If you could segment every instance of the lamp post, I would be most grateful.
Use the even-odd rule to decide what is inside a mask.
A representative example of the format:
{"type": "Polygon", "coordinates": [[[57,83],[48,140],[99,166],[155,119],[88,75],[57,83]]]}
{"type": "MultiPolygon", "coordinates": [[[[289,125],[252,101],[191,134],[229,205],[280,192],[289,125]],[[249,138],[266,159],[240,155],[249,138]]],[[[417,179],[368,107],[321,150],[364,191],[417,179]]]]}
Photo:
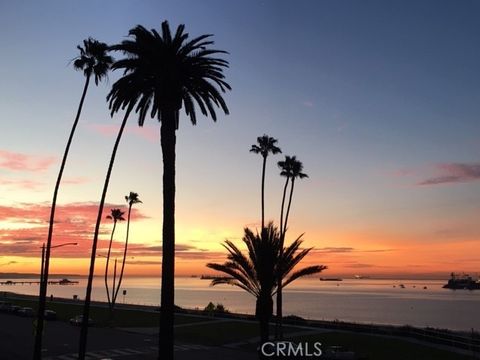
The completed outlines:
{"type": "MultiPolygon", "coordinates": [[[[34,352],[33,357],[34,360],[41,360],[41,350],[43,333],[44,319],[44,313],[46,300],[46,292],[47,284],[44,278],[45,268],[45,243],[41,246],[42,252],[41,263],[39,300],[38,306],[36,327],[35,336],[34,352]],[[42,294],[45,294],[43,297],[42,294]]],[[[69,242],[50,247],[51,249],[71,245],[79,245],[75,242],[69,242]]]]}

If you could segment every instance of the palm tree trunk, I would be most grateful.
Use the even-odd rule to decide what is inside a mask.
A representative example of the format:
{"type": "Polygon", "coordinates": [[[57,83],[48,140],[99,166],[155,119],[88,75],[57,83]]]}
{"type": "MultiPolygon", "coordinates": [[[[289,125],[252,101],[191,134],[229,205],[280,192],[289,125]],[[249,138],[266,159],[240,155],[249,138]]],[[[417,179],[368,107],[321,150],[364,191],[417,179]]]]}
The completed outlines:
{"type": "Polygon", "coordinates": [[[164,170],[163,177],[163,229],[162,252],[162,271],[161,294],[160,322],[159,327],[159,359],[166,360],[173,360],[174,340],[173,326],[174,322],[174,273],[175,251],[175,174],[176,116],[179,111],[173,110],[162,111],[161,118],[161,145],[162,149],[164,170]]]}
{"type": "MultiPolygon", "coordinates": [[[[108,305],[111,312],[112,304],[112,303],[110,299],[108,283],[108,275],[109,263],[113,238],[116,226],[116,220],[114,220],[113,228],[112,230],[111,237],[107,254],[105,271],[104,278],[105,285],[107,297],[108,305]]],[[[112,299],[113,297],[113,291],[112,293],[112,299]]]]}
{"type": "Polygon", "coordinates": [[[284,237],[287,229],[288,219],[289,216],[292,199],[294,188],[294,186],[295,178],[292,178],[291,181],[291,186],[289,198],[289,204],[288,202],[287,210],[285,218],[284,228],[282,232],[282,233],[284,237]]]}
{"type": "Polygon", "coordinates": [[[96,253],[98,238],[104,205],[110,179],[118,147],[127,121],[129,114],[133,106],[129,106],[126,112],[118,133],[113,149],[109,165],[106,176],[101,198],[96,222],[91,255],[89,272],[83,315],[79,344],[79,360],[84,360],[87,346],[88,326],[93,278],[95,265],[96,253]]]}
{"type": "MultiPolygon", "coordinates": [[[[281,272],[279,272],[277,280],[277,285],[276,308],[276,317],[275,338],[280,340],[283,336],[282,325],[282,316],[283,318],[282,309],[283,299],[282,293],[282,289],[281,285],[283,280],[281,272]]],[[[289,180],[287,176],[283,191],[282,203],[281,203],[280,226],[280,238],[281,242],[280,249],[280,260],[283,255],[284,242],[283,225],[283,219],[284,207],[286,195],[287,188],[289,180]]]]}
{"type": "Polygon", "coordinates": [[[112,294],[113,298],[112,307],[112,311],[116,301],[117,297],[120,289],[123,276],[126,259],[128,246],[129,234],[129,230],[130,220],[131,214],[132,204],[130,204],[129,207],[127,225],[126,239],[125,243],[124,250],[122,265],[120,273],[119,278],[118,284],[114,295],[112,294]]]}
{"type": "Polygon", "coordinates": [[[48,235],[46,247],[45,260],[43,272],[43,280],[40,285],[40,289],[37,319],[37,325],[35,339],[33,359],[41,359],[41,353],[44,319],[44,315],[46,304],[46,299],[48,280],[50,256],[53,231],[56,205],[57,198],[60,185],[69,151],[80,116],[90,81],[90,76],[87,76],[75,119],[71,129],[57,178],[54,190],[50,215],[48,235]]]}
{"type": "Polygon", "coordinates": [[[262,216],[261,224],[262,226],[262,232],[264,228],[265,211],[264,200],[265,176],[266,168],[266,162],[267,156],[263,156],[262,178],[261,194],[261,198],[262,216]]]}
{"type": "MultiPolygon", "coordinates": [[[[116,280],[117,266],[117,258],[115,258],[113,274],[112,294],[112,296],[115,291],[116,280]]],[[[109,321],[113,326],[112,322],[113,320],[114,304],[115,306],[113,299],[112,300],[112,304],[110,308],[109,315],[109,321]]]]}
{"type": "MultiPolygon", "coordinates": [[[[277,339],[282,340],[283,338],[283,293],[282,282],[283,280],[281,272],[280,272],[278,277],[276,305],[276,335],[277,339]]],[[[280,231],[281,231],[280,236],[281,240],[280,253],[280,260],[283,256],[283,253],[285,237],[290,209],[293,194],[294,184],[294,178],[292,178],[291,184],[291,188],[287,210],[285,218],[285,223],[283,229],[281,224],[280,231]]],[[[287,187],[289,178],[287,178],[284,188],[283,194],[281,214],[281,219],[283,216],[283,210],[287,187]]],[[[282,219],[281,222],[282,225],[282,219]]]]}
{"type": "MultiPolygon", "coordinates": [[[[288,177],[287,176],[283,191],[283,194],[281,206],[280,223],[280,236],[282,236],[283,232],[283,222],[284,206],[285,202],[286,194],[288,183],[290,178],[288,177]]],[[[283,243],[282,241],[282,245],[283,247],[283,243]]]]}
{"type": "Polygon", "coordinates": [[[256,305],[256,318],[258,319],[260,327],[260,339],[262,344],[269,341],[269,321],[271,317],[273,310],[273,302],[270,296],[261,295],[257,298],[256,305]]]}

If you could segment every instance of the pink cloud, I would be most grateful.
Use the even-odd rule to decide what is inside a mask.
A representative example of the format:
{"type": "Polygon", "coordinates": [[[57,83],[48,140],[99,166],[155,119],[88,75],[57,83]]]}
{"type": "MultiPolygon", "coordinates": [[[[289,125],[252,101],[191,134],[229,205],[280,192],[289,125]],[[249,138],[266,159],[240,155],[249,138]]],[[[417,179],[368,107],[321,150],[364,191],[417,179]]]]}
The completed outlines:
{"type": "Polygon", "coordinates": [[[32,155],[21,153],[12,152],[5,150],[0,150],[0,169],[5,169],[13,171],[29,171],[34,172],[47,170],[51,165],[55,163],[56,158],[52,156],[46,156],[32,155]]]}
{"type": "MultiPolygon", "coordinates": [[[[131,126],[127,125],[125,129],[125,134],[132,134],[136,136],[144,139],[150,142],[159,142],[159,128],[153,125],[149,125],[141,127],[137,126],[131,126]]],[[[93,131],[104,136],[113,136],[117,134],[119,129],[119,125],[111,124],[88,124],[87,127],[93,131]]]]}
{"type": "Polygon", "coordinates": [[[428,185],[435,185],[451,183],[461,183],[475,181],[480,180],[480,163],[467,164],[463,163],[442,163],[440,164],[436,164],[434,169],[435,175],[427,178],[417,183],[417,185],[425,186],[428,185]]]}
{"type": "Polygon", "coordinates": [[[303,101],[302,104],[306,107],[310,108],[314,107],[314,105],[312,101],[306,100],[307,101],[303,101]]]}
{"type": "Polygon", "coordinates": [[[62,180],[62,184],[66,185],[70,185],[83,184],[89,182],[89,179],[85,177],[74,177],[70,178],[67,178],[62,180]]]}
{"type": "MultiPolygon", "coordinates": [[[[3,255],[38,256],[40,247],[47,238],[50,203],[33,204],[29,203],[15,206],[0,206],[0,220],[17,224],[14,228],[5,227],[0,230],[0,248],[3,255]],[[21,224],[26,225],[21,228],[21,224]]],[[[57,206],[53,243],[78,242],[77,246],[62,247],[55,250],[56,255],[62,257],[85,257],[89,255],[95,222],[98,210],[98,204],[93,202],[73,203],[57,206]]],[[[105,219],[111,208],[127,208],[122,204],[105,204],[104,219],[100,233],[99,252],[108,247],[108,236],[111,230],[111,221],[105,219]]],[[[135,207],[132,211],[132,221],[148,218],[135,207]]],[[[114,249],[122,245],[115,243],[114,249]]],[[[119,235],[119,239],[124,235],[119,235]]]]}
{"type": "Polygon", "coordinates": [[[15,180],[5,179],[0,178],[0,185],[8,186],[12,186],[18,188],[30,190],[36,190],[42,187],[44,184],[40,182],[33,180],[15,180]]]}

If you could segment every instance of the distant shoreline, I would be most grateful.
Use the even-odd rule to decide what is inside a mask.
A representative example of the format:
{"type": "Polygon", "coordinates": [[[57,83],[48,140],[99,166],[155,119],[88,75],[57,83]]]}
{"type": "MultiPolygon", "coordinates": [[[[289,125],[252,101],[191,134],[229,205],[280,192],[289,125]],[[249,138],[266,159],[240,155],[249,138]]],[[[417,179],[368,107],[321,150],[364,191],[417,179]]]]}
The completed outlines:
{"type": "MultiPolygon", "coordinates": [[[[342,276],[333,275],[327,277],[331,278],[341,278],[344,280],[355,280],[359,281],[366,280],[419,280],[443,280],[447,281],[450,277],[450,273],[439,273],[430,275],[422,274],[416,275],[412,274],[398,275],[368,275],[368,277],[362,278],[355,278],[355,275],[346,275],[342,276]]],[[[18,273],[14,272],[10,273],[4,272],[5,273],[0,272],[0,279],[38,279],[41,274],[31,273],[18,273]]],[[[77,274],[49,274],[49,278],[57,279],[70,278],[87,278],[87,275],[77,274]]],[[[126,277],[133,278],[160,278],[160,275],[126,275],[126,277]]],[[[180,275],[175,278],[184,278],[201,279],[201,275],[180,275]]],[[[93,277],[103,277],[103,273],[102,275],[96,275],[93,277]]],[[[208,274],[207,276],[212,276],[212,274],[208,274]]],[[[472,274],[476,274],[474,271],[472,274]]]]}

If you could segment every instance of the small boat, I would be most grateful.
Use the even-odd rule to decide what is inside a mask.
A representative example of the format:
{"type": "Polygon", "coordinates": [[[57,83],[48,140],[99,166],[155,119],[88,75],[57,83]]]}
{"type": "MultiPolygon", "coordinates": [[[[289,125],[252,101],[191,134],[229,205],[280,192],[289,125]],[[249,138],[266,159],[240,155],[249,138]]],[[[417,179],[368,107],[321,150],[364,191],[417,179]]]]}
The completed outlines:
{"type": "Polygon", "coordinates": [[[370,277],[371,276],[356,275],[354,275],[354,279],[369,279],[370,277]]]}
{"type": "Polygon", "coordinates": [[[341,278],[320,278],[320,281],[343,281],[343,279],[341,278]]]}

